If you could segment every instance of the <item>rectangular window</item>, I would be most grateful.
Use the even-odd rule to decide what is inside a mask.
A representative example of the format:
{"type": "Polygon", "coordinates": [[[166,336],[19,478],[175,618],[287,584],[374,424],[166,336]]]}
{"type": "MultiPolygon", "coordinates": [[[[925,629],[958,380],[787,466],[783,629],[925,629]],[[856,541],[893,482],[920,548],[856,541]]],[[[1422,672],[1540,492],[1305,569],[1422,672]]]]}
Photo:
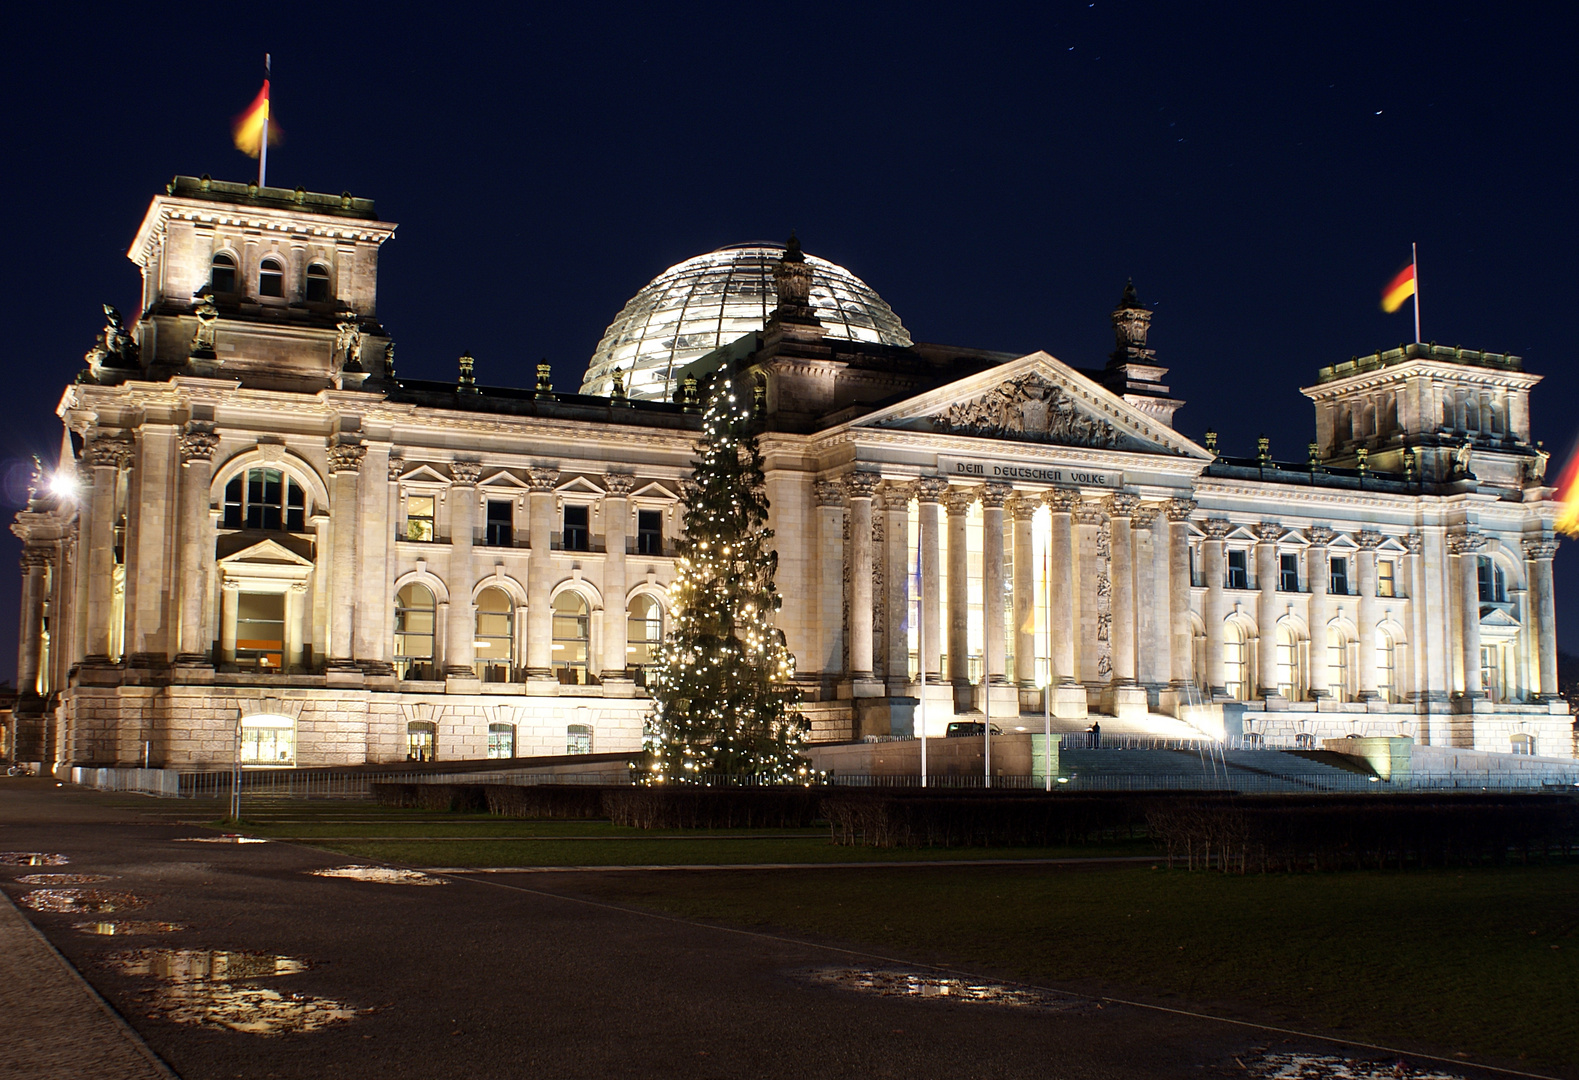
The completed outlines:
{"type": "Polygon", "coordinates": [[[243,476],[239,474],[228,482],[225,489],[223,515],[223,527],[229,529],[241,529],[243,520],[243,476]]]}
{"type": "Polygon", "coordinates": [[[253,469],[247,473],[246,494],[247,501],[246,518],[246,527],[250,529],[277,530],[281,528],[281,517],[283,474],[277,469],[253,469]]]}
{"type": "Polygon", "coordinates": [[[1391,598],[1397,596],[1396,587],[1396,565],[1393,559],[1378,559],[1377,564],[1377,597],[1391,598]]]}
{"type": "Polygon", "coordinates": [[[1329,592],[1335,595],[1349,595],[1347,558],[1342,556],[1333,556],[1330,561],[1330,573],[1329,592]]]}
{"type": "Polygon", "coordinates": [[[656,556],[663,554],[662,512],[657,510],[639,510],[637,516],[637,554],[656,556]]]}
{"type": "Polygon", "coordinates": [[[305,520],[304,491],[300,485],[294,481],[287,479],[286,488],[286,527],[288,531],[297,532],[305,531],[305,520]]]}
{"type": "Polygon", "coordinates": [[[488,730],[488,738],[487,757],[491,759],[506,759],[515,757],[514,745],[515,726],[507,724],[490,724],[488,730]]]}
{"type": "Polygon", "coordinates": [[[590,754],[592,750],[592,729],[590,725],[572,724],[567,726],[567,754],[590,754]]]}
{"type": "Polygon", "coordinates": [[[1506,601],[1505,575],[1490,557],[1479,556],[1477,568],[1479,600],[1484,603],[1502,603],[1506,601]]]}
{"type": "Polygon", "coordinates": [[[248,765],[294,765],[294,723],[284,717],[261,716],[247,718],[241,722],[240,751],[242,762],[248,765]]]}
{"type": "Polygon", "coordinates": [[[242,593],[237,596],[236,658],[238,666],[273,672],[281,671],[283,657],[284,593],[242,593]]]}
{"type": "Polygon", "coordinates": [[[513,547],[513,502],[489,500],[487,504],[487,517],[485,541],[486,546],[505,547],[513,547]]]}
{"type": "Polygon", "coordinates": [[[436,726],[433,722],[419,721],[412,721],[407,724],[408,761],[434,762],[436,756],[436,726]]]}
{"type": "Polygon", "coordinates": [[[406,529],[404,539],[422,542],[430,542],[434,540],[434,510],[435,498],[431,496],[408,495],[406,499],[406,529]]]}
{"type": "Polygon", "coordinates": [[[1280,554],[1280,562],[1279,591],[1293,593],[1299,591],[1298,555],[1290,553],[1280,554]]]}
{"type": "Polygon", "coordinates": [[[562,541],[564,550],[585,551],[590,550],[589,507],[585,505],[566,505],[564,511],[562,541]]]}
{"type": "Polygon", "coordinates": [[[1249,589],[1247,561],[1247,552],[1240,550],[1230,550],[1227,554],[1227,588],[1234,589],[1249,589]]]}

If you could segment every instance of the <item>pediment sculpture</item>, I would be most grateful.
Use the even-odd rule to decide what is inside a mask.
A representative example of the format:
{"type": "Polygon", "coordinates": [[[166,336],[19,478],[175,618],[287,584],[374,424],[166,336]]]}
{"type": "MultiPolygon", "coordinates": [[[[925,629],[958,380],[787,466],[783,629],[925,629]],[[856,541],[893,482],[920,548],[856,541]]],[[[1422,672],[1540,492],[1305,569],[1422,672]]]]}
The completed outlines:
{"type": "Polygon", "coordinates": [[[973,399],[955,404],[932,418],[936,430],[945,433],[1051,443],[1092,448],[1119,449],[1131,440],[1124,432],[1107,421],[1084,412],[1062,388],[1039,374],[1029,373],[1010,380],[973,399]]]}

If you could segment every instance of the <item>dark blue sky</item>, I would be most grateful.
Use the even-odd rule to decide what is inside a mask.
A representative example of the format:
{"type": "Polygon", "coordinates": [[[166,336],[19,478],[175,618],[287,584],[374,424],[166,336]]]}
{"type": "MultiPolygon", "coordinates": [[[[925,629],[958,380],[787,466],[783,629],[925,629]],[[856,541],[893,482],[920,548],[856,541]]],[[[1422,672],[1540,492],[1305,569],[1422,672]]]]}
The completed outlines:
{"type": "MultiPolygon", "coordinates": [[[[1578,429],[1579,378],[1565,344],[1575,280],[1574,18],[1560,5],[1098,4],[1010,5],[560,5],[551,10],[392,5],[160,8],[171,15],[23,11],[2,16],[6,231],[10,409],[0,439],[1,496],[16,506],[26,457],[59,447],[54,408],[101,323],[100,302],[136,309],[137,274],[123,256],[149,199],[176,172],[246,181],[256,166],[229,145],[229,122],[256,94],[265,48],[274,54],[274,112],[287,140],[271,153],[270,184],[370,196],[399,229],[382,262],[379,314],[397,339],[402,376],[452,378],[456,355],[471,350],[482,382],[528,385],[539,358],[551,359],[560,388],[574,388],[605,326],[640,285],[674,262],[727,243],[800,234],[808,250],[848,266],[890,301],[916,339],[1008,350],[1043,348],[1074,365],[1096,365],[1112,346],[1107,314],[1130,274],[1156,314],[1153,341],[1185,406],[1176,422],[1192,438],[1215,426],[1225,453],[1251,455],[1256,435],[1269,434],[1275,457],[1302,459],[1314,414],[1299,391],[1321,366],[1412,337],[1408,314],[1382,315],[1378,292],[1420,243],[1425,338],[1521,355],[1546,381],[1534,391],[1533,426],[1561,461],[1578,429]]],[[[1566,548],[1558,560],[1560,638],[1579,652],[1579,564],[1566,548]]],[[[14,618],[0,618],[0,677],[15,672],[14,618]]],[[[16,611],[18,574],[0,571],[0,612],[16,611]]]]}

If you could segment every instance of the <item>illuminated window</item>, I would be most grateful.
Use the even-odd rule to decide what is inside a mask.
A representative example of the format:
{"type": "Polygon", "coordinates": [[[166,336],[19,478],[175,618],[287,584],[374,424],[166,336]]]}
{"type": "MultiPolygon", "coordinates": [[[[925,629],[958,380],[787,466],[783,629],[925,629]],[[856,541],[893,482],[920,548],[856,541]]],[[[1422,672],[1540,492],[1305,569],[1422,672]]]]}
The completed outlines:
{"type": "Polygon", "coordinates": [[[284,276],[282,264],[277,259],[267,258],[260,263],[258,292],[261,297],[284,297],[284,276]]]}
{"type": "Polygon", "coordinates": [[[552,666],[560,683],[570,685],[587,683],[587,665],[590,635],[590,611],[586,600],[573,590],[567,590],[554,599],[552,607],[552,666]]]}
{"type": "Polygon", "coordinates": [[[436,749],[435,744],[436,726],[433,722],[413,721],[407,723],[407,761],[430,762],[436,760],[436,749]]]}
{"type": "Polygon", "coordinates": [[[328,269],[321,264],[315,263],[307,267],[306,278],[305,299],[309,302],[326,302],[331,299],[329,275],[328,269]]]}
{"type": "Polygon", "coordinates": [[[1482,686],[1485,694],[1492,702],[1500,702],[1504,700],[1503,655],[1504,650],[1500,644],[1482,645],[1480,652],[1481,662],[1482,686]]]}
{"type": "Polygon", "coordinates": [[[1396,646],[1390,635],[1384,631],[1378,630],[1376,636],[1376,653],[1375,657],[1377,692],[1381,700],[1388,702],[1398,701],[1396,682],[1396,646]]]}
{"type": "Polygon", "coordinates": [[[224,498],[223,527],[233,529],[243,528],[276,531],[300,532],[306,530],[305,491],[295,479],[278,469],[254,468],[235,476],[227,483],[224,498]]]}
{"type": "Polygon", "coordinates": [[[1536,742],[1534,736],[1526,733],[1516,733],[1511,736],[1510,743],[1510,753],[1520,755],[1536,755],[1536,742]]]}
{"type": "Polygon", "coordinates": [[[398,591],[396,599],[394,649],[394,663],[398,676],[404,679],[434,679],[433,657],[435,614],[435,601],[432,593],[426,586],[411,582],[398,591]]]}
{"type": "Polygon", "coordinates": [[[1295,749],[1314,750],[1316,747],[1314,734],[1306,732],[1301,732],[1295,734],[1295,749]]]}
{"type": "Polygon", "coordinates": [[[630,676],[641,686],[645,686],[647,673],[656,659],[656,651],[662,639],[663,628],[661,604],[649,595],[639,594],[631,600],[627,615],[627,669],[630,676]]]}
{"type": "Polygon", "coordinates": [[[256,593],[240,592],[237,598],[236,661],[238,667],[278,673],[282,668],[284,637],[284,593],[256,593]]]}
{"type": "Polygon", "coordinates": [[[1224,623],[1224,638],[1223,647],[1225,691],[1232,700],[1246,700],[1248,691],[1247,675],[1248,671],[1248,644],[1245,630],[1234,622],[1224,623]]]}
{"type": "Polygon", "coordinates": [[[210,283],[215,293],[219,294],[236,292],[236,262],[230,255],[223,253],[214,254],[211,264],[211,272],[210,283]]]}
{"type": "Polygon", "coordinates": [[[578,724],[572,724],[567,726],[567,754],[590,754],[592,750],[592,742],[593,732],[590,725],[578,724]]]}
{"type": "Polygon", "coordinates": [[[1397,596],[1396,585],[1396,562],[1391,559],[1378,559],[1377,564],[1377,597],[1390,598],[1397,596]]]}
{"type": "Polygon", "coordinates": [[[291,719],[280,716],[256,716],[243,719],[241,723],[240,752],[242,763],[249,765],[294,765],[294,723],[291,719]]]}
{"type": "Polygon", "coordinates": [[[1299,660],[1299,641],[1292,628],[1286,625],[1277,627],[1276,638],[1276,657],[1278,688],[1278,694],[1289,700],[1301,700],[1303,696],[1302,676],[1299,660]]]}
{"type": "Polygon", "coordinates": [[[406,499],[406,523],[405,539],[420,542],[430,542],[435,539],[434,522],[434,512],[435,498],[430,495],[408,495],[406,499]]]}
{"type": "Polygon", "coordinates": [[[1328,690],[1332,698],[1338,701],[1350,701],[1347,682],[1348,678],[1348,643],[1342,631],[1335,627],[1328,627],[1327,636],[1328,690]]]}
{"type": "Polygon", "coordinates": [[[514,665],[513,644],[513,606],[509,597],[502,589],[488,587],[479,594],[476,607],[475,668],[479,678],[485,682],[511,682],[514,665]]]}
{"type": "Polygon", "coordinates": [[[494,723],[488,726],[488,738],[487,757],[491,759],[506,759],[515,757],[515,725],[494,723]]]}

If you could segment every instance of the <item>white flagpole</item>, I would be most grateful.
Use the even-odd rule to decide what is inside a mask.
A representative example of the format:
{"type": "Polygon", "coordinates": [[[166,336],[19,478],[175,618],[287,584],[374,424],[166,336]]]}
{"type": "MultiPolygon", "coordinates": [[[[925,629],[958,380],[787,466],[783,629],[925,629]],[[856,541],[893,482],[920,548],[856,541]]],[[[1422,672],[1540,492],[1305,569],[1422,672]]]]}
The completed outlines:
{"type": "Polygon", "coordinates": [[[1415,335],[1417,345],[1422,342],[1420,323],[1420,284],[1418,268],[1417,245],[1413,241],[1411,245],[1412,255],[1412,266],[1414,273],[1414,283],[1413,306],[1415,335]]]}
{"type": "MultiPolygon", "coordinates": [[[[267,150],[269,138],[269,125],[271,106],[271,87],[269,95],[265,97],[265,111],[263,121],[260,150],[259,189],[266,187],[266,176],[267,150]]],[[[271,59],[270,54],[266,53],[265,60],[265,80],[267,85],[270,79],[271,59]]]]}
{"type": "Polygon", "coordinates": [[[1044,569],[1045,615],[1049,648],[1047,674],[1044,683],[1044,769],[1046,790],[1051,793],[1053,785],[1053,778],[1051,774],[1051,738],[1050,701],[1053,672],[1052,667],[1051,587],[1049,558],[1050,554],[1050,536],[1049,547],[1044,549],[1044,569]]]}
{"type": "Polygon", "coordinates": [[[920,698],[920,784],[924,789],[927,785],[927,703],[925,662],[926,658],[925,619],[926,602],[925,591],[925,574],[922,566],[921,549],[918,548],[918,661],[920,698]]]}

